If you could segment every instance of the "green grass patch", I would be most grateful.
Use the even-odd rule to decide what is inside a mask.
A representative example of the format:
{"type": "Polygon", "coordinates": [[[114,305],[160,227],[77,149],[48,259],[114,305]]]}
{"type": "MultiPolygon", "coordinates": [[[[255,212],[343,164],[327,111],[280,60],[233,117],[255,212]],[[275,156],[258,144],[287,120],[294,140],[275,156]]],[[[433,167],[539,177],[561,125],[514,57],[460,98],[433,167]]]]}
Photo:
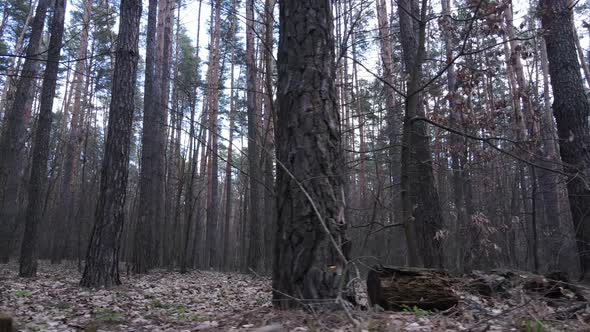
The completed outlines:
{"type": "Polygon", "coordinates": [[[31,296],[33,294],[30,291],[26,290],[16,290],[14,293],[15,296],[19,298],[27,298],[31,296]]]}
{"type": "Polygon", "coordinates": [[[98,321],[104,323],[118,323],[122,321],[122,319],[121,314],[114,311],[110,309],[102,308],[100,308],[95,310],[94,314],[94,318],[98,321]]]}

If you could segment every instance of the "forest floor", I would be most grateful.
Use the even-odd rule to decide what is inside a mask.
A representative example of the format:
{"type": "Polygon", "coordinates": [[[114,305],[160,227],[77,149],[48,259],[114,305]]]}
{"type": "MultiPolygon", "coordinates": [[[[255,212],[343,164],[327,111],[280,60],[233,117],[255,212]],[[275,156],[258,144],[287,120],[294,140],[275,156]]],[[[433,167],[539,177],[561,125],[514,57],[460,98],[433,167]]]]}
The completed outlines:
{"type": "Polygon", "coordinates": [[[291,331],[521,331],[532,332],[555,331],[590,331],[590,310],[587,302],[563,302],[561,306],[550,303],[545,299],[528,295],[521,291],[519,295],[502,298],[484,298],[464,293],[458,306],[439,314],[410,307],[406,312],[389,312],[351,309],[313,313],[301,311],[279,311],[272,308],[270,301],[270,279],[243,274],[202,271],[195,271],[185,274],[160,270],[141,276],[122,276],[123,285],[107,290],[91,290],[78,287],[80,275],[75,266],[67,263],[57,265],[41,262],[38,277],[31,279],[18,278],[16,263],[0,266],[0,311],[13,317],[18,329],[24,331],[244,331],[270,332],[291,331]]]}

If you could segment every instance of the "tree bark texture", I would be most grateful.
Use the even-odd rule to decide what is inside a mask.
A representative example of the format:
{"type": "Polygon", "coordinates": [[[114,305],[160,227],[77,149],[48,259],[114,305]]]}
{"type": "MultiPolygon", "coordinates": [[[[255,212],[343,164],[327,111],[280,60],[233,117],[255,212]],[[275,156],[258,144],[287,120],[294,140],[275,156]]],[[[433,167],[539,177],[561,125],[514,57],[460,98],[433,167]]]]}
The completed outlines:
{"type": "Polygon", "coordinates": [[[335,87],[335,67],[332,8],[329,0],[288,0],[280,2],[280,35],[278,52],[277,127],[277,222],[278,226],[273,273],[273,304],[279,308],[289,308],[303,305],[308,300],[335,298],[345,272],[345,260],[343,246],[345,238],[343,175],[343,156],[340,140],[339,117],[335,87]]]}
{"type": "Polygon", "coordinates": [[[400,0],[398,7],[400,19],[401,39],[404,61],[409,78],[407,90],[405,115],[403,127],[402,148],[402,165],[401,172],[403,221],[405,225],[410,266],[442,267],[443,260],[441,240],[436,238],[436,233],[440,230],[443,218],[437,190],[435,186],[432,160],[429,143],[428,129],[423,121],[415,121],[415,117],[424,117],[420,87],[422,80],[422,63],[425,56],[426,20],[427,1],[423,0],[420,10],[416,0],[400,0]],[[421,17],[421,21],[417,23],[410,13],[417,17],[421,17]]]}
{"type": "Polygon", "coordinates": [[[588,120],[590,113],[590,104],[585,94],[580,68],[577,57],[572,21],[572,14],[567,0],[541,0],[541,15],[542,26],[546,31],[544,36],[546,43],[549,70],[554,99],[553,104],[553,110],[557,125],[561,158],[564,163],[564,170],[569,174],[567,185],[569,200],[575,231],[582,272],[582,277],[586,277],[590,266],[590,189],[589,185],[590,173],[590,131],[588,120]]]}
{"type": "Polygon", "coordinates": [[[1,264],[7,262],[10,254],[14,225],[18,212],[18,193],[22,163],[20,154],[25,147],[25,114],[27,106],[31,99],[31,93],[37,71],[37,58],[39,57],[40,45],[49,0],[40,0],[35,11],[35,16],[33,20],[29,42],[26,53],[26,58],[18,80],[12,105],[7,109],[0,139],[0,260],[1,264]]]}
{"type": "Polygon", "coordinates": [[[123,229],[130,149],[137,68],[139,56],[138,52],[139,30],[142,4],[140,0],[122,0],[120,6],[120,19],[113,82],[108,124],[108,133],[104,157],[101,172],[101,181],[94,226],[91,237],[86,259],[86,264],[80,284],[85,287],[107,287],[120,284],[118,263],[119,257],[120,238],[123,229]]]}
{"type": "Polygon", "coordinates": [[[49,155],[50,134],[53,116],[52,112],[57,80],[65,17],[66,0],[56,0],[54,7],[47,61],[43,81],[39,115],[35,132],[32,153],[33,157],[28,192],[28,205],[26,210],[25,227],[21,250],[19,276],[24,277],[32,277],[36,275],[37,269],[38,228],[42,219],[44,190],[47,183],[47,166],[49,155]]]}
{"type": "Polygon", "coordinates": [[[164,157],[160,147],[159,140],[162,134],[161,128],[164,124],[159,123],[157,115],[158,110],[159,90],[155,87],[159,86],[155,68],[158,64],[157,61],[156,30],[158,6],[158,0],[150,0],[148,6],[148,13],[146,45],[146,61],[145,68],[143,125],[142,136],[141,167],[139,182],[139,205],[138,218],[135,233],[133,256],[133,273],[146,273],[150,264],[151,254],[149,250],[156,218],[161,215],[162,207],[158,198],[162,191],[161,182],[158,177],[158,168],[164,157]]]}

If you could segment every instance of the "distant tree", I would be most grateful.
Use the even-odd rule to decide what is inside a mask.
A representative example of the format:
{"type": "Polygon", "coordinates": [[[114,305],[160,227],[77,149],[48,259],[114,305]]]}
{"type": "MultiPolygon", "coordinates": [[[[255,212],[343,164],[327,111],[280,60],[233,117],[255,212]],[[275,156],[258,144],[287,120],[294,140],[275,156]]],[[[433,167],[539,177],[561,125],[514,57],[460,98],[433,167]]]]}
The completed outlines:
{"type": "Polygon", "coordinates": [[[139,32],[142,4],[141,0],[122,0],[120,6],[119,36],[115,50],[116,58],[114,70],[112,94],[108,123],[108,133],[101,173],[100,189],[95,218],[95,222],[86,258],[86,264],[80,284],[85,287],[111,286],[120,284],[118,263],[121,234],[125,217],[125,204],[127,189],[128,167],[133,115],[135,105],[136,75],[139,56],[138,52],[139,32]]]}
{"type": "Polygon", "coordinates": [[[335,66],[332,5],[330,0],[287,0],[280,2],[280,32],[277,63],[278,73],[276,144],[277,154],[277,231],[273,272],[273,302],[277,308],[292,308],[303,304],[298,299],[312,300],[336,298],[339,285],[345,273],[345,259],[343,249],[345,238],[343,175],[343,158],[335,84],[335,66]]]}

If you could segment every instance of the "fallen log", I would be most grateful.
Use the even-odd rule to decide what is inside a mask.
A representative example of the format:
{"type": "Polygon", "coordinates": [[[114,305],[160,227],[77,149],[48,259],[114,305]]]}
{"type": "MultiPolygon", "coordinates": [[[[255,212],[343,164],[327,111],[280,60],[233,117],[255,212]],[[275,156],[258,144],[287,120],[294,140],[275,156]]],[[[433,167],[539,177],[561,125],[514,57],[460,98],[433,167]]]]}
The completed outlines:
{"type": "Polygon", "coordinates": [[[393,267],[377,266],[370,271],[367,278],[367,286],[369,301],[372,306],[378,305],[386,310],[400,310],[417,308],[425,310],[446,310],[458,304],[459,298],[453,291],[451,287],[453,282],[451,277],[446,272],[430,269],[398,267],[393,267]]]}
{"type": "Polygon", "coordinates": [[[11,317],[5,314],[1,313],[0,314],[0,332],[13,332],[14,330],[13,325],[13,321],[11,317]]]}

